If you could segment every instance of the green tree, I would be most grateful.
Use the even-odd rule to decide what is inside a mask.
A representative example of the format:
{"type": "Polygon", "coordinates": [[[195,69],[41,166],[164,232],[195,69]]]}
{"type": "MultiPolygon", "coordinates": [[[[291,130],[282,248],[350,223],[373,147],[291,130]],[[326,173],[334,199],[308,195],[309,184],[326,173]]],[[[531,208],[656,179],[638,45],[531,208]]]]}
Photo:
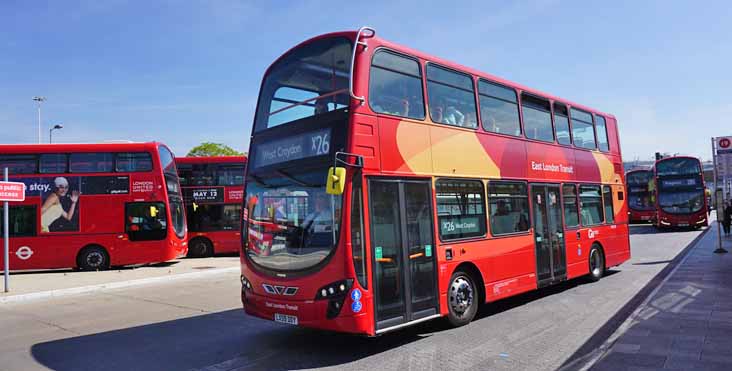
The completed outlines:
{"type": "Polygon", "coordinates": [[[224,144],[208,142],[204,142],[199,145],[193,148],[188,152],[187,156],[192,157],[217,156],[240,156],[244,154],[224,144]]]}

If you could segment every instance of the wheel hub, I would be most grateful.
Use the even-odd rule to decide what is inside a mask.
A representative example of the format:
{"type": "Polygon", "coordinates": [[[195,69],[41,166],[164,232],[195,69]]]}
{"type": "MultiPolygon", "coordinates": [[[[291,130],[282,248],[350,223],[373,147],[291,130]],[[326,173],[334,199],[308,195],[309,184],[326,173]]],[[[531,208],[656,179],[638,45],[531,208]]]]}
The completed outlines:
{"type": "Polygon", "coordinates": [[[470,307],[474,299],[474,294],[472,286],[465,277],[458,277],[451,284],[449,296],[450,304],[454,312],[460,316],[462,316],[470,307]]]}
{"type": "Polygon", "coordinates": [[[86,258],[86,261],[89,266],[95,267],[99,267],[104,259],[102,255],[98,252],[93,252],[89,254],[88,254],[86,258]]]}

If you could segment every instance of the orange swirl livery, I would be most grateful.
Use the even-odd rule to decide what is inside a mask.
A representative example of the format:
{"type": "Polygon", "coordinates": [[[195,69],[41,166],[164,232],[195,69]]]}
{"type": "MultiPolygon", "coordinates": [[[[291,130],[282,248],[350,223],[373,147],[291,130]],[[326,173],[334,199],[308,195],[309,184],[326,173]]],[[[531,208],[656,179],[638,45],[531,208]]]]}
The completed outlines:
{"type": "Polygon", "coordinates": [[[582,276],[600,279],[606,271],[630,259],[626,194],[617,121],[612,115],[386,41],[367,26],[357,31],[326,34],[303,42],[275,61],[265,73],[255,114],[246,179],[242,229],[241,275],[243,308],[251,315],[288,324],[373,336],[444,316],[456,327],[472,321],[479,305],[582,276]]]}

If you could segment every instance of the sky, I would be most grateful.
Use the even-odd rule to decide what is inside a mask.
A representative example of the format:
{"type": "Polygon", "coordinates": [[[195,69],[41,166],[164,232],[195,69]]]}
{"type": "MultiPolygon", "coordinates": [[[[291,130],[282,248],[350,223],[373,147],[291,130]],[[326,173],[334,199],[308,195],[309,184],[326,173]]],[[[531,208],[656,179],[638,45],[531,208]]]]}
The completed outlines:
{"type": "Polygon", "coordinates": [[[655,151],[693,155],[708,160],[711,156],[711,136],[732,135],[732,105],[729,86],[732,81],[732,5],[725,1],[492,1],[372,1],[362,2],[324,1],[149,0],[111,0],[43,1],[3,0],[0,7],[0,143],[35,143],[37,139],[37,107],[32,98],[39,95],[48,98],[42,105],[42,138],[47,142],[49,128],[58,123],[65,127],[53,133],[54,142],[97,142],[109,140],[162,141],[180,156],[202,141],[222,143],[246,152],[259,88],[264,70],[281,54],[303,40],[322,33],[372,26],[382,38],[616,115],[618,120],[624,161],[651,160],[655,151]]]}

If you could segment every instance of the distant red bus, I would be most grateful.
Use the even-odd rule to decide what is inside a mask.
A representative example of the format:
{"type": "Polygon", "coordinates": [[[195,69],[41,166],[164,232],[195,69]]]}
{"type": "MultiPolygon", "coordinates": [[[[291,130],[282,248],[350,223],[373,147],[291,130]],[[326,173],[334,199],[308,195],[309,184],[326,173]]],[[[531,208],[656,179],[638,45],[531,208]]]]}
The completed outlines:
{"type": "Polygon", "coordinates": [[[655,191],[655,182],[653,169],[638,169],[626,172],[626,181],[628,198],[629,218],[631,223],[646,223],[653,222],[656,216],[655,191]]]}
{"type": "Polygon", "coordinates": [[[708,226],[708,208],[701,162],[698,158],[683,156],[675,156],[661,159],[655,162],[656,205],[657,213],[655,224],[658,228],[675,227],[683,227],[696,228],[708,226]]]}
{"type": "Polygon", "coordinates": [[[181,194],[173,154],[164,144],[152,142],[148,143],[16,145],[0,145],[0,169],[8,166],[11,180],[26,184],[26,200],[21,203],[12,203],[10,207],[10,270],[69,268],[73,267],[87,270],[103,270],[111,267],[168,261],[186,254],[186,226],[181,194]]]}
{"type": "Polygon", "coordinates": [[[211,256],[218,253],[239,253],[241,241],[240,234],[241,210],[246,159],[244,156],[220,156],[218,157],[177,157],[176,161],[186,208],[189,241],[188,248],[188,257],[202,257],[211,256]]]}
{"type": "Polygon", "coordinates": [[[585,275],[599,280],[607,269],[630,259],[627,206],[617,123],[614,116],[380,39],[372,29],[335,33],[315,37],[291,49],[270,66],[263,78],[253,126],[244,198],[241,295],[244,310],[251,315],[283,323],[372,336],[445,315],[454,326],[468,324],[476,314],[479,305],[585,275]]]}

